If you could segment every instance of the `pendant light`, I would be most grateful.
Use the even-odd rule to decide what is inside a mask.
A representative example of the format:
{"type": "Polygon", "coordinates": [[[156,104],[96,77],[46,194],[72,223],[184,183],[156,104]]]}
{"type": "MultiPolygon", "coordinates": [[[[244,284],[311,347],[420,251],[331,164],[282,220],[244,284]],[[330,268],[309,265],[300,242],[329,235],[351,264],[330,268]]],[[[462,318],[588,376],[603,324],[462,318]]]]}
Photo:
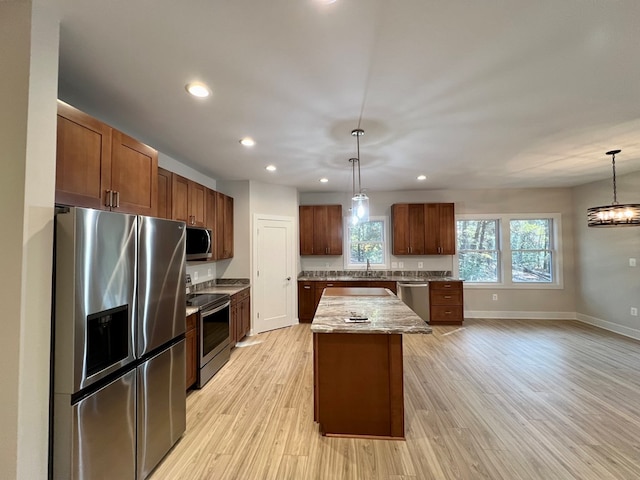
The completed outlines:
{"type": "Polygon", "coordinates": [[[588,227],[594,227],[631,226],[640,226],[640,204],[618,204],[617,198],[615,160],[615,155],[622,151],[618,149],[606,152],[606,155],[612,155],[613,183],[613,203],[610,205],[588,208],[588,227]]]}
{"type": "Polygon", "coordinates": [[[367,195],[362,192],[361,184],[360,165],[359,138],[364,134],[364,130],[360,129],[353,129],[351,135],[356,137],[357,143],[357,158],[348,159],[352,166],[352,184],[353,188],[352,205],[352,223],[355,224],[369,221],[369,199],[367,195]],[[356,166],[357,168],[358,191],[356,194],[356,166]]]}

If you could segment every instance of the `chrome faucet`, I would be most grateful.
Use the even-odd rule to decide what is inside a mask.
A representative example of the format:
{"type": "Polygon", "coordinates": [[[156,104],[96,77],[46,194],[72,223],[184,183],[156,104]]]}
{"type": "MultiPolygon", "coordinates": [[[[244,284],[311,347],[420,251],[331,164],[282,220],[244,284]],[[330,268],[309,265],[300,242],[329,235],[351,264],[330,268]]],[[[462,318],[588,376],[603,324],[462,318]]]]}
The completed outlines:
{"type": "Polygon", "coordinates": [[[366,261],[366,270],[368,276],[370,273],[370,261],[368,258],[366,261]]]}

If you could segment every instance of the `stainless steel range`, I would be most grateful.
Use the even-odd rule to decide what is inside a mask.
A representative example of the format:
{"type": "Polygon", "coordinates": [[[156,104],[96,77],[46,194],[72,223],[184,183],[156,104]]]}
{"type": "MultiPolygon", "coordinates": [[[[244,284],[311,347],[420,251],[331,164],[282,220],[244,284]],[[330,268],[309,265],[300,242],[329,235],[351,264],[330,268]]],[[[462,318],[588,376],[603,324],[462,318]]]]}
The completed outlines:
{"type": "Polygon", "coordinates": [[[190,294],[187,299],[187,306],[199,307],[199,366],[196,387],[201,389],[230,358],[230,296],[226,294],[190,294]]]}

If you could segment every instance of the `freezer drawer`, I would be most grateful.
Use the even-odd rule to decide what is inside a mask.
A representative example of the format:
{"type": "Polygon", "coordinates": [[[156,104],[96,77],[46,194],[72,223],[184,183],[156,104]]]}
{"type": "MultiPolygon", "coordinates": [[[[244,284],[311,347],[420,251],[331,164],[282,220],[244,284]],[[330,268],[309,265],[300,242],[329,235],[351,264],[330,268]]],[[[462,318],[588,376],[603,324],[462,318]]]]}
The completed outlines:
{"type": "Polygon", "coordinates": [[[138,470],[138,480],[146,478],[182,435],[186,427],[186,394],[185,385],[186,379],[185,340],[183,339],[177,343],[149,359],[138,367],[138,418],[138,443],[137,448],[138,470]]]}
{"type": "Polygon", "coordinates": [[[136,370],[133,369],[72,406],[69,394],[56,394],[54,399],[55,405],[54,419],[55,425],[53,475],[54,479],[90,480],[109,479],[135,479],[136,471],[135,445],[136,441],[135,424],[135,408],[136,370]]]}

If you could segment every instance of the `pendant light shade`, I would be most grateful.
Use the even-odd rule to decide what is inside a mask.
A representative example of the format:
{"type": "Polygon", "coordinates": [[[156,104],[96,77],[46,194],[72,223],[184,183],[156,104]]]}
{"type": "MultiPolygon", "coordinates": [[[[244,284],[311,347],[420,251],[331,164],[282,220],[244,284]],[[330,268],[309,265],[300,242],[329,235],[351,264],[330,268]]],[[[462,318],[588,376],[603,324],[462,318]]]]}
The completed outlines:
{"type": "Polygon", "coordinates": [[[609,205],[588,208],[587,212],[588,218],[588,227],[594,227],[632,226],[640,226],[640,204],[619,204],[617,200],[616,172],[615,167],[615,155],[621,152],[621,150],[612,150],[605,153],[612,156],[613,182],[613,203],[609,205]]]}
{"type": "Polygon", "coordinates": [[[351,215],[352,224],[356,224],[370,221],[369,220],[369,199],[367,195],[362,192],[361,184],[360,171],[359,137],[365,134],[363,129],[356,129],[351,132],[351,135],[356,137],[357,141],[357,158],[352,158],[348,160],[352,165],[352,181],[353,189],[351,215]],[[356,174],[357,172],[358,189],[356,193],[356,174]]]}

